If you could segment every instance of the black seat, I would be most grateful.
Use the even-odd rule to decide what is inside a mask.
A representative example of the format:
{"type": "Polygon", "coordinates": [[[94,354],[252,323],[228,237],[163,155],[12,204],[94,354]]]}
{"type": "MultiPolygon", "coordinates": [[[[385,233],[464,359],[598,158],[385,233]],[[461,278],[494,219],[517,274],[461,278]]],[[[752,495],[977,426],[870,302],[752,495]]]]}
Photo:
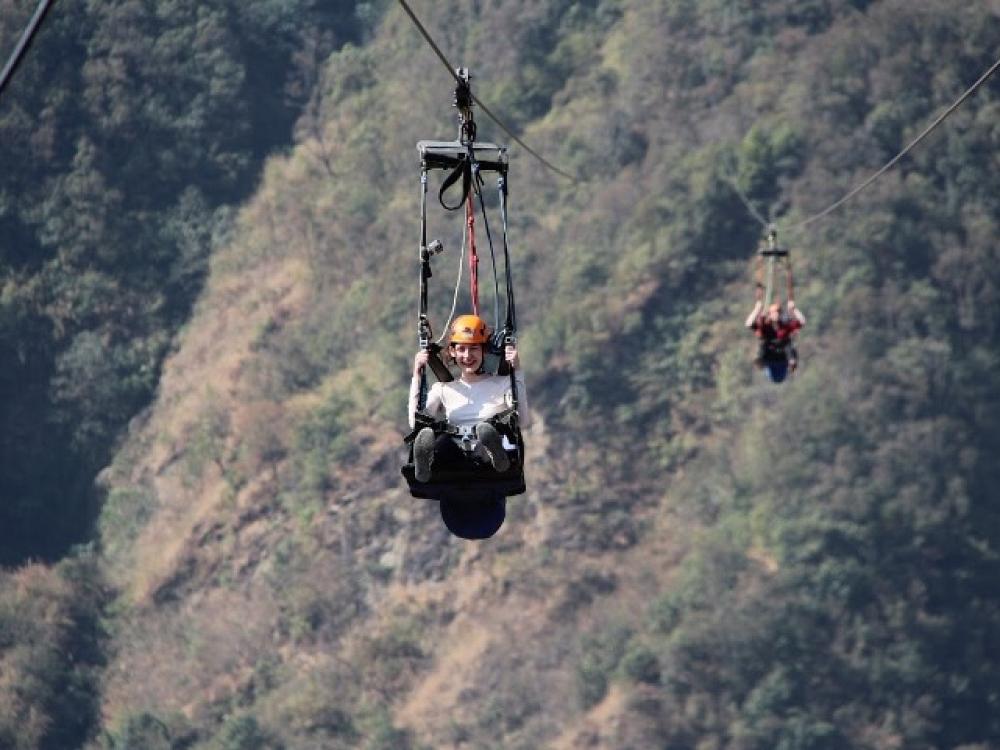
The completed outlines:
{"type": "Polygon", "coordinates": [[[412,497],[433,500],[444,500],[474,502],[521,494],[526,490],[523,472],[518,451],[507,451],[511,465],[505,472],[497,472],[490,464],[471,456],[467,461],[467,466],[460,470],[432,472],[431,482],[420,482],[415,478],[412,451],[411,447],[407,464],[402,467],[401,472],[408,484],[412,497]]]}
{"type": "Polygon", "coordinates": [[[498,472],[489,464],[474,456],[469,456],[462,470],[445,470],[432,473],[431,482],[420,482],[415,477],[411,446],[407,464],[400,469],[408,484],[411,495],[416,498],[438,501],[441,518],[451,533],[461,538],[472,540],[482,540],[492,537],[505,522],[506,497],[525,493],[526,488],[518,450],[507,451],[511,464],[505,472],[498,472]]]}

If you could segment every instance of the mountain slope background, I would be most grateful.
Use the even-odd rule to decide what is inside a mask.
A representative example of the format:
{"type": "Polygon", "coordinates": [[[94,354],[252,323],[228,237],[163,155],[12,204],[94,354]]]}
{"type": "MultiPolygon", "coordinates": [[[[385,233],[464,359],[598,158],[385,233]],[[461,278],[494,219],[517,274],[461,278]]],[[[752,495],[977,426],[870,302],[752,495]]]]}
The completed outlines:
{"type": "MultiPolygon", "coordinates": [[[[434,508],[404,492],[397,465],[415,331],[418,168],[414,142],[455,132],[450,80],[394,3],[358,4],[350,45],[300,40],[296,49],[323,50],[291,132],[293,145],[271,156],[247,199],[210,189],[219,206],[240,203],[206,244],[204,281],[192,285],[176,326],[150,322],[167,355],[154,369],[155,399],[111,400],[125,411],[95,442],[114,460],[83,475],[99,490],[92,543],[63,555],[58,563],[15,560],[0,582],[1,735],[14,748],[989,748],[999,744],[997,658],[998,224],[1000,220],[998,93],[988,84],[896,170],[830,218],[781,237],[793,247],[798,300],[810,323],[801,336],[802,371],[780,388],[762,383],[749,365],[754,345],[740,325],[752,303],[749,265],[761,232],[726,181],[732,177],[760,210],[791,226],[827,205],[888,158],[997,58],[1000,6],[939,0],[433,3],[416,9],[454,63],[472,67],[475,91],[543,153],[580,175],[561,182],[512,147],[511,235],[522,347],[536,424],[528,434],[528,494],[509,503],[507,524],[485,543],[449,537],[434,508]]],[[[433,277],[433,313],[439,327],[448,305],[462,221],[436,213],[431,232],[448,246],[433,277]]],[[[136,250],[129,231],[108,245],[115,250],[105,270],[116,284],[137,268],[155,287],[160,275],[123,257],[136,250]]],[[[22,294],[34,268],[8,263],[8,294],[22,294]]],[[[7,325],[5,342],[31,340],[21,325],[7,325]]],[[[504,140],[479,113],[480,137],[504,140]]]]}

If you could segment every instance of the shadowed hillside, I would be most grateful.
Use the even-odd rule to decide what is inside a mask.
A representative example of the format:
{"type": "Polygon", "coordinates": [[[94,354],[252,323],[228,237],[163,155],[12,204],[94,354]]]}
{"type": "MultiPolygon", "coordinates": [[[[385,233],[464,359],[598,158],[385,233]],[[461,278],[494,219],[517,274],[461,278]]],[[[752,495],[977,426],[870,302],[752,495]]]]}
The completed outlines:
{"type": "MultiPolygon", "coordinates": [[[[686,748],[946,748],[979,750],[1000,744],[996,587],[998,406],[998,263],[1000,112],[996,84],[985,87],[906,161],[834,216],[781,238],[793,247],[799,304],[807,316],[798,374],[783,387],[770,386],[750,367],[754,344],[741,325],[752,303],[749,267],[761,230],[726,181],[733,178],[758,209],[789,229],[869,175],[995,60],[1000,46],[998,9],[991,3],[822,1],[504,2],[415,4],[452,61],[473,67],[475,91],[543,153],[582,178],[563,182],[512,147],[511,226],[522,350],[536,423],[528,433],[528,494],[510,501],[506,525],[487,543],[450,538],[431,504],[409,498],[398,472],[415,327],[419,195],[415,141],[454,135],[451,82],[399,8],[384,2],[371,40],[330,54],[295,127],[293,149],[270,157],[257,188],[209,258],[207,280],[163,367],[154,404],[134,419],[115,459],[99,478],[103,499],[96,556],[111,603],[99,659],[101,726],[92,748],[686,748]]],[[[437,215],[431,232],[447,245],[432,279],[432,315],[439,326],[446,314],[462,222],[437,215]]],[[[505,140],[479,113],[480,137],[505,140]]],[[[49,589],[72,573],[53,569],[49,589]]]]}
{"type": "MultiPolygon", "coordinates": [[[[113,0],[62,4],[48,13],[29,55],[4,93],[0,114],[0,355],[5,365],[0,381],[0,564],[13,565],[29,559],[55,560],[91,537],[98,506],[92,478],[111,458],[129,420],[151,401],[163,359],[201,290],[211,249],[226,236],[234,207],[252,192],[265,155],[287,142],[321,60],[334,48],[363,37],[352,1],[330,10],[308,0],[274,3],[113,0]]],[[[12,50],[36,3],[6,0],[0,3],[0,50],[12,50]]]]}

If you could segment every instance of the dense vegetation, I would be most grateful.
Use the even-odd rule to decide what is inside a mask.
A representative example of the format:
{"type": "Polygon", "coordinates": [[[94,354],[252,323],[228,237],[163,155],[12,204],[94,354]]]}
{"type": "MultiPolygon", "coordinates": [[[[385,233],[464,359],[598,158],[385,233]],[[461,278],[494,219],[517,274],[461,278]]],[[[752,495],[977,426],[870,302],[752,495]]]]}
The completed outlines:
{"type": "MultiPolygon", "coordinates": [[[[227,229],[233,205],[251,192],[265,155],[287,142],[321,60],[336,46],[361,40],[364,26],[352,1],[332,8],[311,1],[275,3],[100,1],[62,4],[51,10],[29,55],[0,102],[0,396],[0,566],[60,558],[75,544],[93,538],[99,496],[94,477],[109,461],[125,426],[151,399],[174,332],[185,322],[203,283],[212,246],[227,229]]],[[[3,601],[0,648],[4,677],[0,746],[67,749],[91,733],[99,704],[98,671],[103,633],[98,612],[106,602],[95,565],[70,561],[49,571],[31,565],[0,583],[3,601]]],[[[0,50],[11,51],[36,3],[0,1],[0,50]]]]}
{"type": "MultiPolygon", "coordinates": [[[[8,675],[46,664],[36,680],[5,681],[0,738],[35,708],[24,748],[65,746],[64,738],[89,735],[92,748],[284,748],[561,747],[792,750],[921,748],[979,750],[1000,745],[998,566],[1000,410],[1000,94],[986,86],[904,163],[831,218],[794,232],[792,227],[871,173],[997,57],[1000,18],[990,3],[941,0],[667,0],[416,4],[454,61],[472,65],[478,94],[581,181],[562,184],[514,149],[512,232],[529,389],[541,423],[530,435],[530,487],[497,540],[473,548],[447,539],[431,507],[409,504],[395,474],[412,330],[417,195],[413,141],[450,134],[448,81],[400,11],[383,3],[328,13],[334,39],[300,37],[291,22],[311,4],[92,3],[48,30],[79,56],[54,58],[4,108],[3,261],[6,280],[0,342],[16,368],[4,376],[3,490],[6,561],[53,556],[82,536],[83,506],[123,427],[159,387],[157,403],[131,427],[103,476],[98,552],[82,550],[51,569],[35,564],[7,576],[0,588],[0,657],[8,675]],[[751,342],[740,324],[752,301],[747,269],[761,231],[728,184],[729,178],[786,230],[805,314],[801,372],[777,389],[750,372],[751,342]],[[262,81],[286,78],[301,55],[321,57],[292,103],[262,81]],[[282,139],[299,101],[293,146],[251,184],[259,158],[282,139]],[[181,98],[156,102],[177,68],[190,63],[181,98]],[[73,713],[51,688],[67,670],[77,690],[73,713]],[[364,45],[333,46],[362,32],[351,16],[379,23],[364,45]],[[176,352],[160,377],[160,363],[181,325],[176,352]],[[207,58],[195,62],[185,53],[201,38],[207,58]],[[53,635],[40,640],[25,631],[31,620],[53,635]],[[61,643],[76,643],[82,656],[67,661],[61,643]],[[66,521],[52,538],[46,513],[66,521]]],[[[443,308],[452,272],[443,260],[432,282],[443,308]]],[[[455,254],[458,236],[437,213],[433,230],[455,254]]]]}
{"type": "Polygon", "coordinates": [[[106,643],[101,625],[102,611],[107,598],[91,555],[81,555],[50,568],[35,564],[25,565],[16,572],[0,578],[0,695],[0,745],[11,750],[59,749],[79,746],[82,739],[92,733],[100,700],[100,674],[105,662],[106,643]]]}
{"type": "MultiPolygon", "coordinates": [[[[184,322],[202,285],[212,242],[225,232],[231,205],[249,193],[264,154],[286,142],[318,63],[336,43],[358,40],[361,30],[353,3],[278,2],[113,1],[69,4],[51,13],[0,107],[0,279],[0,355],[4,364],[0,382],[0,466],[0,563],[11,564],[30,557],[55,558],[89,534],[94,512],[93,476],[109,461],[117,435],[151,396],[174,331],[184,322]]],[[[7,0],[0,7],[0,44],[11,50],[34,4],[7,0]]]]}

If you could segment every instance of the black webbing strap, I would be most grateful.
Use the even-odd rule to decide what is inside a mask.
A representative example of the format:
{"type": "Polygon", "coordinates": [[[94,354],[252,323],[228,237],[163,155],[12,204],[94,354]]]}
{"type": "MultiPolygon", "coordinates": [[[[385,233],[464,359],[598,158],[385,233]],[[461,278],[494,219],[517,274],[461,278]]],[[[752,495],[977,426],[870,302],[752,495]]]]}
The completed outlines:
{"type": "Polygon", "coordinates": [[[496,427],[501,428],[506,428],[512,432],[516,428],[518,416],[515,406],[511,406],[503,410],[487,420],[496,427]]]}
{"type": "Polygon", "coordinates": [[[453,170],[443,182],[439,191],[439,201],[442,207],[449,211],[457,210],[463,207],[466,201],[472,182],[472,170],[470,161],[463,157],[460,162],[453,170]],[[449,205],[445,200],[445,194],[457,181],[461,176],[462,182],[462,192],[459,201],[453,205],[449,205]]]}
{"type": "MultiPolygon", "coordinates": [[[[431,276],[430,257],[427,247],[427,215],[426,206],[428,174],[426,164],[421,168],[420,229],[421,233],[420,246],[420,275],[418,325],[419,344],[423,351],[429,348],[431,332],[427,315],[428,303],[428,280],[431,276]]],[[[418,411],[425,408],[428,388],[426,374],[422,369],[420,376],[417,404],[418,411]]]]}
{"type": "Polygon", "coordinates": [[[496,255],[482,188],[484,183],[480,172],[478,163],[473,162],[473,171],[474,175],[473,188],[478,198],[485,232],[490,252],[494,285],[494,331],[500,327],[500,310],[499,279],[497,271],[496,255]]]}
{"type": "MultiPolygon", "coordinates": [[[[513,288],[513,281],[508,240],[507,203],[508,192],[507,183],[507,172],[505,168],[498,177],[498,189],[502,228],[502,241],[503,245],[507,304],[505,324],[505,343],[515,343],[516,331],[516,317],[515,298],[513,288]]],[[[518,392],[515,374],[513,368],[507,367],[506,369],[510,379],[513,408],[516,412],[518,405],[518,392]]]]}
{"type": "Polygon", "coordinates": [[[515,446],[521,460],[523,461],[523,440],[520,429],[519,422],[519,416],[515,400],[515,405],[509,407],[488,420],[498,431],[501,435],[505,435],[515,446]]]}
{"type": "Polygon", "coordinates": [[[459,435],[459,430],[445,420],[437,420],[422,411],[418,410],[414,415],[414,428],[403,439],[405,444],[409,444],[413,442],[419,432],[428,427],[432,429],[436,435],[442,434],[459,435]]]}
{"type": "Polygon", "coordinates": [[[504,256],[507,303],[505,326],[513,335],[517,330],[515,299],[508,241],[507,214],[507,198],[508,194],[506,169],[498,178],[498,184],[500,196],[500,204],[502,223],[502,232],[504,256]]]}
{"type": "Polygon", "coordinates": [[[440,354],[442,347],[435,342],[431,342],[428,347],[429,356],[428,360],[428,364],[439,382],[450,382],[454,380],[454,376],[441,359],[440,354]]]}

